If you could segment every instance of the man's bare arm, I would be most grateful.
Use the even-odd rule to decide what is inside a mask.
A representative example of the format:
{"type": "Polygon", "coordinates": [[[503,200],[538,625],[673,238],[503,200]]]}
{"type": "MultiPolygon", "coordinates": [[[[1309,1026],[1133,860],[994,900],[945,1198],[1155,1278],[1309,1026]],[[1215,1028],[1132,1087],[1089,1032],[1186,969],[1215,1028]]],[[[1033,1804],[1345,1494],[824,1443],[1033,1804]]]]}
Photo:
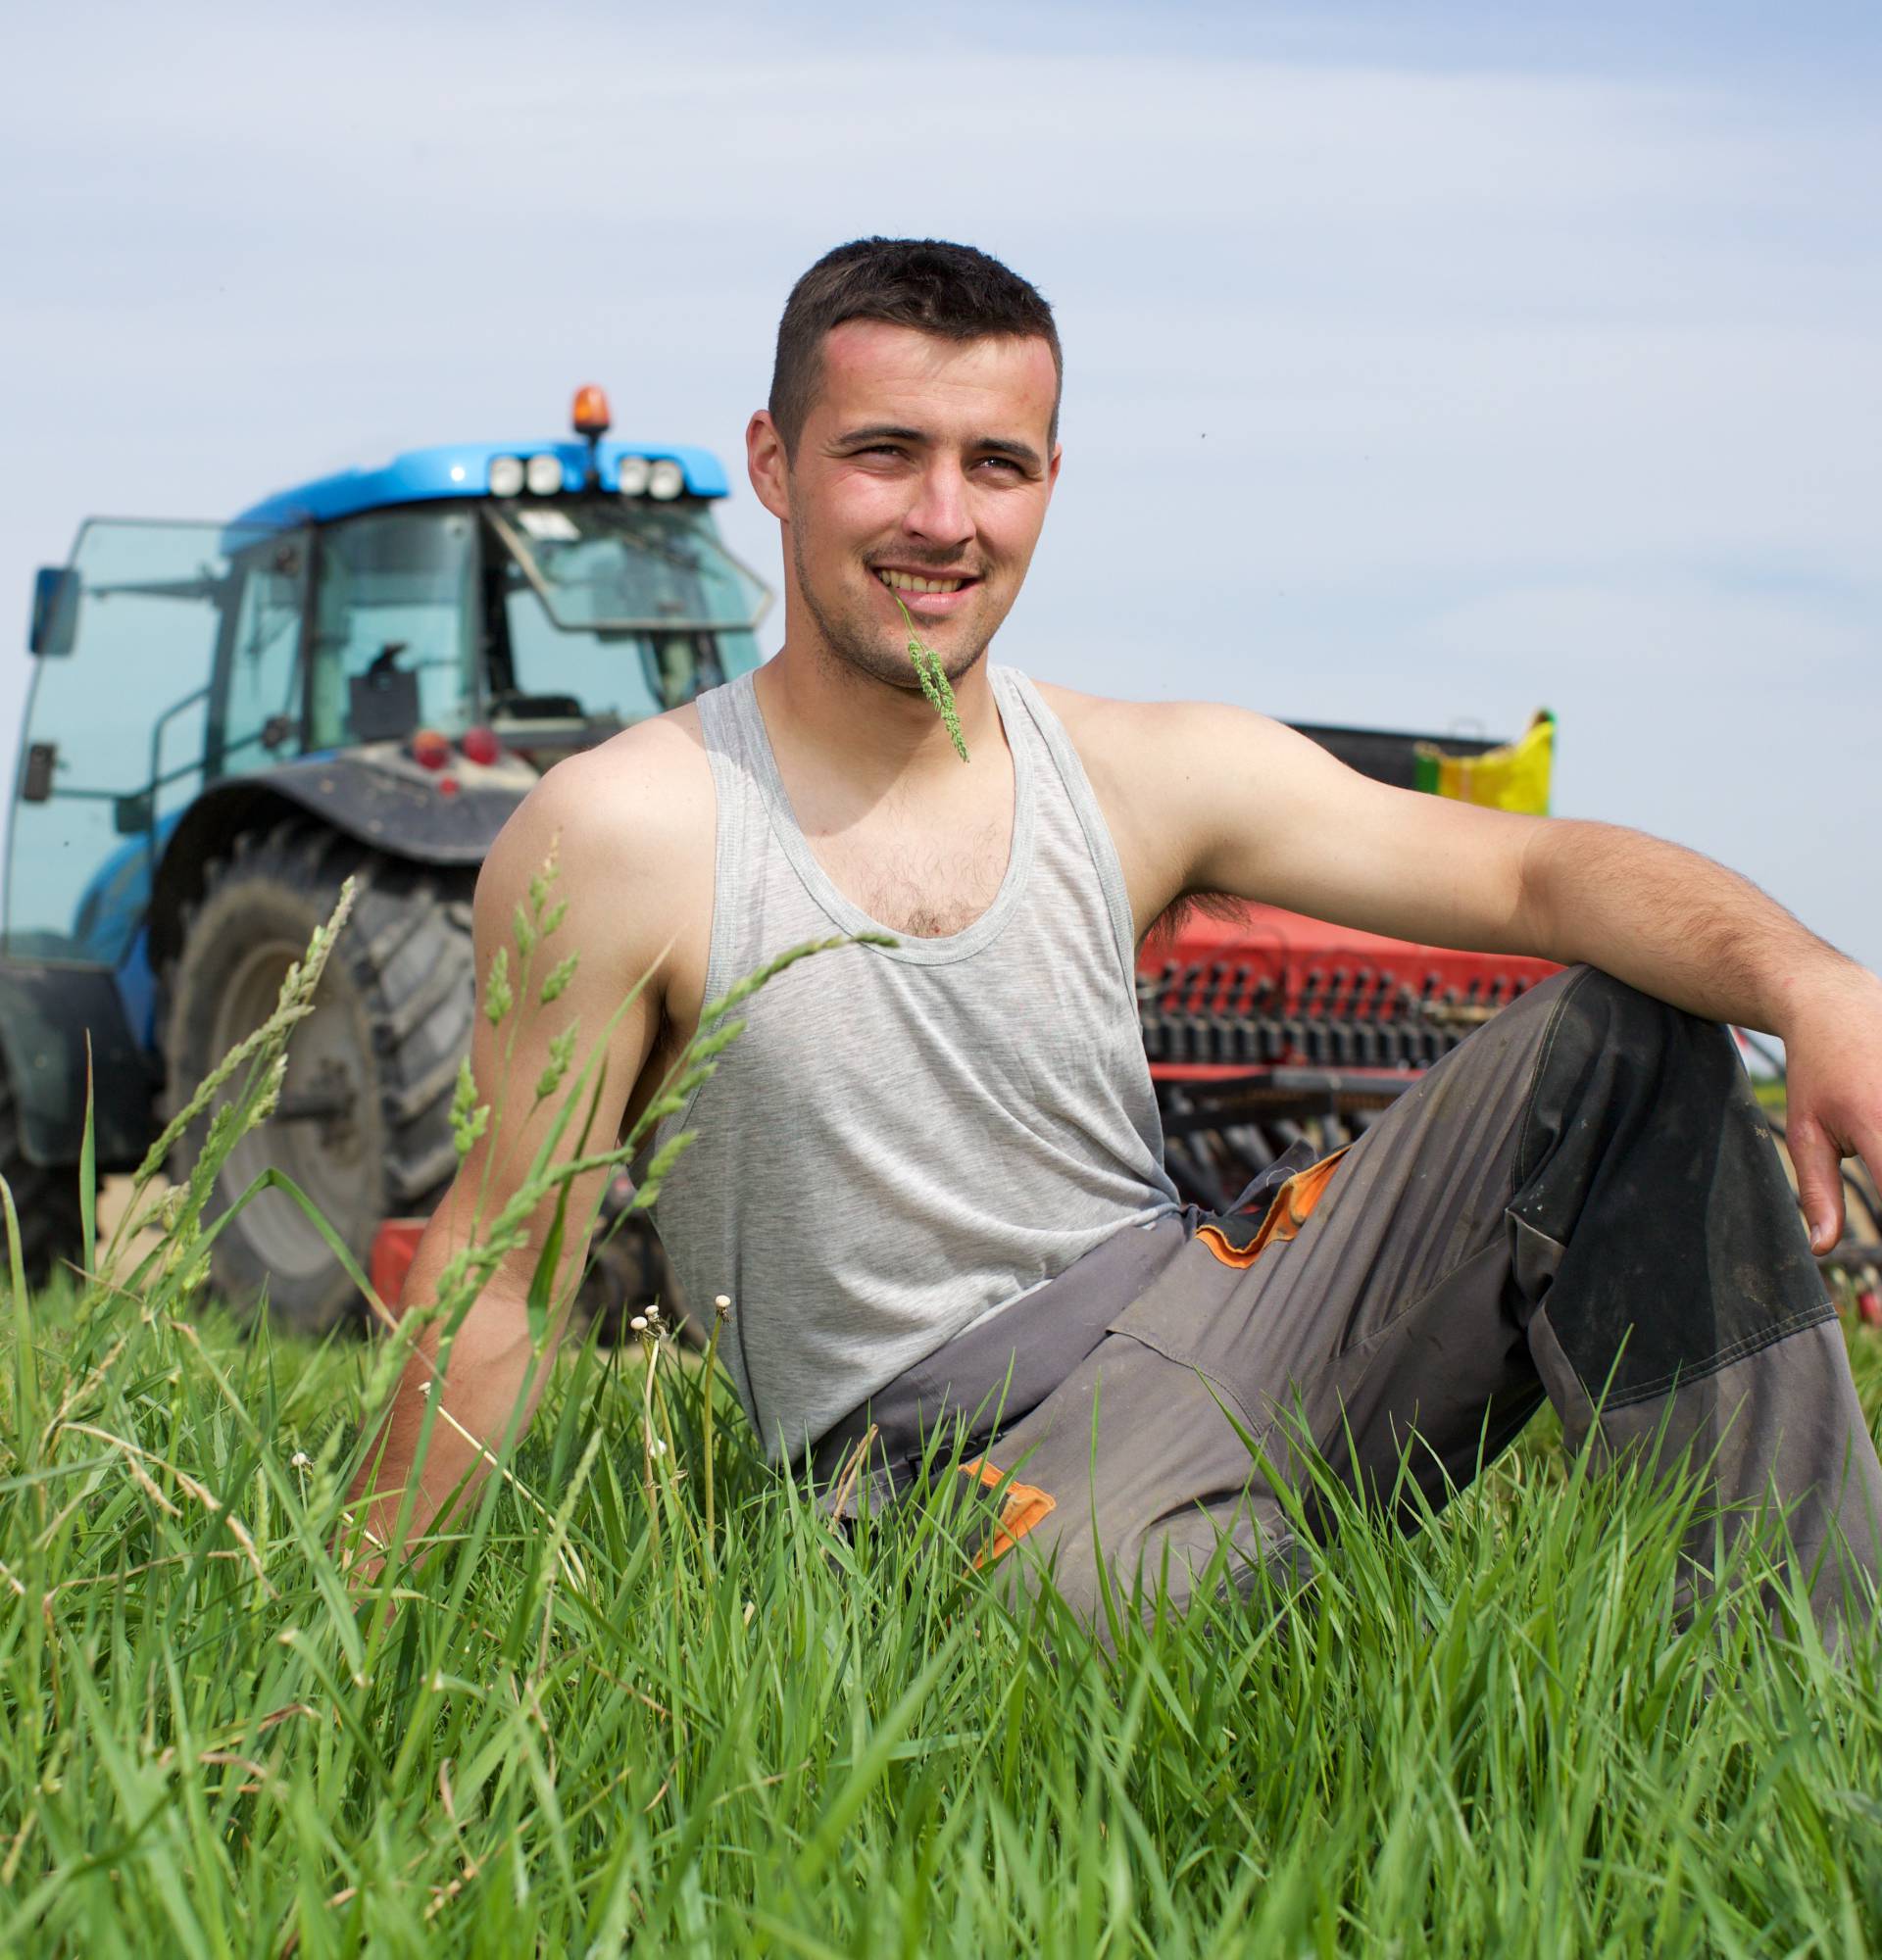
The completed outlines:
{"type": "MultiPolygon", "coordinates": [[[[478,1003],[471,1060],[479,1101],[492,1106],[491,1126],[470,1152],[421,1238],[403,1294],[404,1308],[434,1299],[445,1267],[515,1197],[585,1059],[614,1020],[601,1059],[599,1100],[585,1150],[612,1148],[631,1090],[653,1047],[662,1000],[658,974],[617,1019],[624,997],[662,952],[654,937],[671,906],[658,874],[663,836],[676,815],[655,753],[646,768],[624,771],[616,758],[576,757],[551,772],[507,823],[480,872],[473,914],[478,1003]],[[549,904],[568,904],[559,929],[536,950],[527,991],[520,984],[514,919],[553,849],[560,868],[549,904]],[[551,1043],[575,1026],[574,1062],[554,1094],[537,1101],[537,1083],[552,1067],[551,1043]],[[516,1004],[498,1023],[488,1015],[492,966],[504,947],[516,1004]],[[558,999],[542,1004],[544,978],[571,953],[576,969],[558,999]]],[[[514,1419],[528,1426],[583,1260],[606,1171],[572,1181],[554,1297],[566,1305],[552,1323],[547,1350],[537,1356],[527,1323],[528,1287],[556,1211],[552,1193],[527,1223],[526,1244],[500,1262],[461,1324],[452,1343],[436,1421],[421,1467],[409,1537],[428,1531],[461,1480],[477,1489],[514,1419]]],[[[441,1332],[435,1323],[424,1330],[398,1388],[382,1436],[352,1493],[374,1542],[389,1544],[414,1466],[441,1332]]],[[[565,1163],[581,1148],[586,1099],[551,1157],[565,1163]]]]}
{"type": "Polygon", "coordinates": [[[1813,1249],[1827,1251],[1844,1230],[1840,1159],[1857,1154],[1882,1177],[1882,980],[1821,940],[1746,879],[1696,854],[1627,829],[1598,823],[1550,821],[1537,823],[1524,850],[1523,882],[1529,935],[1552,958],[1587,961],[1702,1016],[1768,1031],[1783,1038],[1788,1058],[1786,1138],[1813,1249]]]}
{"type": "Polygon", "coordinates": [[[1621,826],[1515,815],[1391,788],[1355,773],[1308,739],[1260,715],[1218,706],[1133,709],[1137,829],[1148,827],[1161,801],[1168,858],[1160,872],[1174,891],[1219,891],[1396,937],[1475,950],[1515,952],[1595,965],[1692,1013],[1780,1035],[1790,1055],[1789,1141],[1813,1244],[1821,1251],[1840,1235],[1843,1213],[1838,1159],[1857,1153],[1882,1171],[1882,982],[1815,936],[1748,881],[1698,854],[1621,826]]]}

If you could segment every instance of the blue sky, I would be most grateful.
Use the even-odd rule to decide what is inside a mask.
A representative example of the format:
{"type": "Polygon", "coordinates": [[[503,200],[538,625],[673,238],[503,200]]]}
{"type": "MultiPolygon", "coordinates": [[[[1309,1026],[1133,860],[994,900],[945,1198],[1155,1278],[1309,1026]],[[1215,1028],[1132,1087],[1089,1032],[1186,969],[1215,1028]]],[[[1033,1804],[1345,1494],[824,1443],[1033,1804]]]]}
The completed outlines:
{"type": "MultiPolygon", "coordinates": [[[[776,565],[775,533],[741,482],[741,429],[765,391],[777,310],[794,275],[831,242],[872,230],[965,237],[1006,257],[1055,301],[1066,346],[1065,466],[1039,557],[998,655],[1043,677],[1133,698],[1216,698],[1294,717],[1512,733],[1543,703],[1561,716],[1558,809],[1645,825],[1736,864],[1858,957],[1882,964],[1882,9],[1827,6],[1425,5],[685,9],[546,4],[533,7],[43,9],[10,25],[0,99],[0,582],[24,621],[32,564],[61,558],[86,513],[217,517],[293,480],[428,442],[558,431],[576,381],[607,384],[622,433],[708,444],[734,467],[726,531],[754,564],[776,565]]],[[[0,680],[0,740],[11,753],[28,664],[21,652],[0,680]]]]}

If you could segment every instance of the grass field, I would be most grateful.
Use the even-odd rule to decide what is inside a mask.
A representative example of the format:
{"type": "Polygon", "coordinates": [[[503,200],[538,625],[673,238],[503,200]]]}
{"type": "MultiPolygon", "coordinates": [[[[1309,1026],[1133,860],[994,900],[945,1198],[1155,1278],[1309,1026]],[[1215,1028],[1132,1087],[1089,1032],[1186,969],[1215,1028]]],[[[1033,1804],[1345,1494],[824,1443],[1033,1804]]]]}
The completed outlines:
{"type": "MultiPolygon", "coordinates": [[[[1882,1940],[1882,1641],[1865,1626],[1832,1666],[1807,1622],[1761,1610],[1750,1557],[1682,1632],[1667,1613],[1691,1494],[1568,1462],[1541,1425],[1425,1531],[1404,1539],[1328,1493],[1343,1527],[1298,1591],[1212,1601],[1100,1654],[1052,1609],[1010,1618],[934,1516],[909,1509],[837,1536],[801,1494],[758,1464],[726,1385],[664,1345],[564,1350],[534,1428],[455,1533],[417,1569],[396,1559],[356,1598],[329,1547],[397,1352],[388,1342],[305,1346],[202,1316],[204,1212],[219,1154],[279,1089],[278,1052],[313,971],[257,1046],[189,1187],[139,1186],[111,1284],[8,1290],[0,1445],[0,1953],[120,1954],[892,1954],[1857,1953],[1882,1940]]],[[[1864,1406],[1882,1410],[1882,1346],[1853,1336],[1864,1406]]]]}
{"type": "MultiPolygon", "coordinates": [[[[1774,1636],[1751,1613],[1668,1631],[1674,1499],[1611,1475],[1579,1482],[1548,1436],[1529,1438],[1428,1531],[1407,1541],[1353,1517],[1302,1594],[1204,1609],[1102,1661],[1065,1629],[1010,1620],[933,1527],[880,1521],[849,1545],[752,1459],[723,1388],[715,1440],[718,1533],[703,1538],[699,1371],[660,1364],[671,1449],[646,1492],[641,1349],[567,1356],[508,1484],[431,1566],[355,1606],[324,1547],[371,1362],[358,1343],[319,1349],[152,1314],[79,1316],[68,1290],[38,1299],[32,1418],[0,1482],[0,1951],[72,1953],[616,1952],[933,1953],[1860,1952],[1882,1937],[1882,1647],[1867,1636],[1832,1670],[1808,1632],[1774,1636]]],[[[1867,1405],[1882,1399],[1882,1354],[1862,1336],[1857,1356],[1867,1405]]]]}

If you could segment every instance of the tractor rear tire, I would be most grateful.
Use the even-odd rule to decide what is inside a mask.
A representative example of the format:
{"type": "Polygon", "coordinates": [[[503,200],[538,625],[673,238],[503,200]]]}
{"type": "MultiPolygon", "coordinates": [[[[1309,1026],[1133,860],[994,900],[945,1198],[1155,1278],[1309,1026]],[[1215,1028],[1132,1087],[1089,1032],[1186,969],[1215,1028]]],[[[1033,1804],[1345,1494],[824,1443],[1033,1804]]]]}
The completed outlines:
{"type": "MultiPolygon", "coordinates": [[[[15,1092],[0,1065],[0,1172],[10,1190],[18,1221],[24,1276],[29,1288],[38,1288],[69,1262],[89,1269],[93,1250],[84,1246],[76,1167],[48,1168],[31,1162],[24,1152],[15,1092]]],[[[0,1291],[11,1292],[10,1263],[0,1229],[0,1291]]]]}
{"type": "MultiPolygon", "coordinates": [[[[295,820],[236,840],[232,855],[208,866],[202,899],[184,918],[179,955],[168,974],[168,1110],[173,1114],[229,1050],[272,1012],[281,980],[331,912],[345,877],[356,878],[354,911],[333,948],[310,1015],[291,1031],[280,1113],[236,1142],[221,1171],[208,1215],[213,1222],[271,1164],[294,1179],[365,1271],[379,1223],[390,1215],[426,1215],[441,1198],[457,1168],[449,1112],[459,1062],[469,1052],[474,1011],[471,908],[474,872],[419,866],[383,856],[318,824],[295,820]]],[[[251,1200],[221,1233],[212,1251],[212,1289],[239,1313],[252,1313],[264,1298],[275,1324],[319,1335],[364,1314],[364,1298],[310,1220],[287,1194],[270,1190],[251,1200]]],[[[197,1161],[207,1129],[207,1115],[175,1147],[170,1173],[180,1181],[197,1161]]]]}

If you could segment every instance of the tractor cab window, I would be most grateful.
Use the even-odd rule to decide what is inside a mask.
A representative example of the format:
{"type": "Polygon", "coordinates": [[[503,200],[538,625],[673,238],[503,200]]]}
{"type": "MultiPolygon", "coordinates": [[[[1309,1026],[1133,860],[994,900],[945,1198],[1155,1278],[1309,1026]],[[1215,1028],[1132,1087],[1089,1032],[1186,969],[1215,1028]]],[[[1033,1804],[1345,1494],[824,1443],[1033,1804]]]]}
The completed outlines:
{"type": "Polygon", "coordinates": [[[373,513],[330,525],[321,535],[313,628],[307,747],[321,750],[409,734],[420,725],[457,734],[475,716],[477,545],[475,517],[464,510],[419,509],[373,513]]]}
{"type": "Polygon", "coordinates": [[[510,501],[491,506],[501,617],[493,634],[492,719],[534,718],[550,714],[627,723],[669,710],[758,663],[754,627],[768,598],[763,583],[723,548],[706,507],[586,497],[537,505],[510,501]]]}
{"type": "Polygon", "coordinates": [[[308,551],[306,534],[297,533],[260,543],[238,556],[234,571],[238,582],[232,632],[227,636],[211,708],[211,773],[244,774],[299,752],[303,687],[300,662],[308,551]]]}
{"type": "Polygon", "coordinates": [[[236,585],[231,563],[263,541],[209,524],[91,521],[81,530],[71,564],[78,596],[71,646],[35,662],[24,755],[10,826],[6,897],[6,945],[14,956],[114,964],[128,951],[145,906],[152,855],[204,785],[217,671],[225,652],[236,585]]]}

